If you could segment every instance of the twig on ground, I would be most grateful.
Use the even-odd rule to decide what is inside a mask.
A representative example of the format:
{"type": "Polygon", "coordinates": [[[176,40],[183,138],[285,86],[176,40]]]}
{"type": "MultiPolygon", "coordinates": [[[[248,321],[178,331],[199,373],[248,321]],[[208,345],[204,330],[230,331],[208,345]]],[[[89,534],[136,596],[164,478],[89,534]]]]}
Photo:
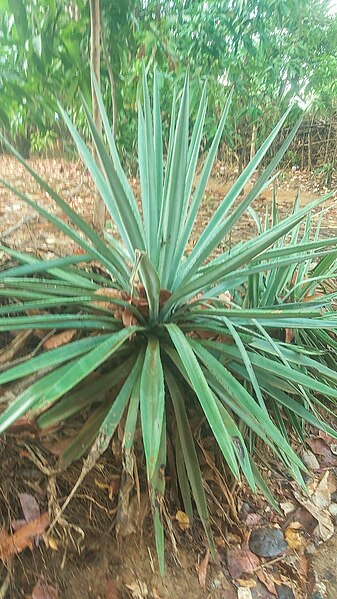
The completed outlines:
{"type": "Polygon", "coordinates": [[[25,215],[27,216],[23,217],[21,221],[10,227],[0,235],[0,240],[2,241],[7,237],[9,236],[18,229],[22,227],[24,225],[37,218],[38,215],[25,215]]]}

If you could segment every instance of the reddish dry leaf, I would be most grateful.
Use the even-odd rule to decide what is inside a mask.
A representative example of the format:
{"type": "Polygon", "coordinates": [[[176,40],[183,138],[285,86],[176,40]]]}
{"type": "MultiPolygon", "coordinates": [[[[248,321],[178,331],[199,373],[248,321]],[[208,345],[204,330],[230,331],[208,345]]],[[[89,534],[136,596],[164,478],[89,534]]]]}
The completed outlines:
{"type": "Polygon", "coordinates": [[[227,553],[227,564],[228,570],[232,578],[236,579],[241,577],[243,573],[244,574],[252,573],[259,566],[260,562],[259,558],[248,549],[229,549],[227,553]]]}
{"type": "Polygon", "coordinates": [[[299,579],[300,584],[302,591],[306,591],[307,589],[308,582],[309,564],[308,559],[303,555],[298,557],[298,561],[297,572],[299,579]]]}
{"type": "Polygon", "coordinates": [[[12,520],[11,522],[11,526],[12,530],[16,531],[20,529],[21,528],[26,525],[27,521],[24,519],[19,519],[17,520],[12,520]]]}
{"type": "Polygon", "coordinates": [[[311,439],[307,439],[307,443],[310,447],[314,454],[322,456],[323,459],[321,461],[322,465],[329,466],[336,465],[337,461],[337,456],[333,454],[328,444],[321,438],[313,438],[311,439]]]}
{"type": "Polygon", "coordinates": [[[132,312],[125,308],[122,313],[122,321],[124,326],[127,327],[131,326],[136,325],[138,321],[137,320],[136,316],[132,312]]]}
{"type": "Polygon", "coordinates": [[[261,583],[265,586],[268,592],[273,595],[277,596],[277,592],[276,587],[273,581],[269,575],[261,568],[256,571],[256,574],[261,583]]]}
{"type": "Polygon", "coordinates": [[[285,342],[287,343],[291,343],[294,338],[295,334],[293,329],[285,329],[285,342]]]}
{"type": "Polygon", "coordinates": [[[0,559],[3,561],[8,561],[14,554],[19,553],[29,546],[31,546],[31,541],[35,536],[44,532],[49,524],[49,520],[48,513],[44,513],[38,518],[28,523],[13,534],[11,536],[3,530],[0,534],[0,559]]]}
{"type": "Polygon", "coordinates": [[[261,515],[256,513],[249,513],[246,518],[246,525],[248,528],[252,528],[260,523],[261,519],[261,515]]]}
{"type": "Polygon", "coordinates": [[[52,336],[43,343],[44,349],[48,351],[54,349],[55,349],[68,343],[75,337],[76,333],[76,329],[70,329],[57,334],[52,336]]]}
{"type": "Polygon", "coordinates": [[[26,522],[31,522],[29,521],[36,520],[40,515],[40,509],[38,504],[35,498],[31,495],[27,493],[22,493],[18,495],[26,522]]]}
{"type": "Polygon", "coordinates": [[[114,581],[110,579],[107,583],[105,593],[105,599],[118,599],[119,597],[118,590],[116,585],[114,581]]]}
{"type": "Polygon", "coordinates": [[[32,593],[32,599],[58,599],[58,590],[45,582],[46,581],[40,580],[36,585],[33,590],[32,593]]]}
{"type": "Polygon", "coordinates": [[[202,589],[206,589],[206,583],[207,569],[210,557],[210,552],[208,547],[204,558],[202,559],[197,568],[198,573],[198,577],[199,583],[202,589]]]}

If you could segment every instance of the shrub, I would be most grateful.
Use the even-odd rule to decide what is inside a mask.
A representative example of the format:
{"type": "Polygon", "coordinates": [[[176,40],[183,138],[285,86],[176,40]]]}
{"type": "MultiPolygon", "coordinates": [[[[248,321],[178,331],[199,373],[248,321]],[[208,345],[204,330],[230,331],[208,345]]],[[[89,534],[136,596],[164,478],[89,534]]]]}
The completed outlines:
{"type": "Polygon", "coordinates": [[[309,357],[306,336],[318,330],[335,350],[336,343],[329,333],[336,330],[337,320],[330,308],[331,294],[303,302],[304,290],[297,285],[287,294],[283,293],[295,271],[302,280],[309,264],[315,261],[315,280],[329,276],[335,271],[336,239],[310,240],[306,233],[299,244],[299,226],[328,196],[322,198],[265,228],[260,223],[258,236],[213,254],[226,235],[233,229],[258,195],[273,181],[273,173],[298,130],[299,122],[243,199],[239,196],[260,164],[288,116],[288,110],[234,184],[209,221],[193,248],[189,242],[224,128],[231,100],[230,96],[195,188],[194,183],[207,105],[205,90],[202,95],[197,118],[191,133],[189,129],[189,84],[186,78],[179,105],[173,100],[170,136],[164,158],[158,85],[155,73],[152,106],[145,76],[143,82],[144,105],[139,107],[138,137],[141,210],[124,174],[97,84],[95,88],[103,121],[105,140],[98,134],[87,104],[83,104],[100,162],[100,169],[66,114],[60,109],[79,151],[96,184],[119,235],[102,238],[70,208],[8,143],[3,141],[66,216],[68,223],[5,182],[6,186],[77,243],[84,253],[46,261],[5,248],[1,248],[21,263],[0,273],[0,293],[9,299],[1,308],[1,332],[31,328],[60,330],[71,338],[75,330],[77,337],[66,344],[42,353],[0,374],[0,385],[41,371],[41,376],[15,399],[0,416],[1,432],[26,413],[43,429],[60,424],[91,406],[90,418],[59,457],[63,468],[90,449],[83,472],[104,452],[123,417],[124,428],[123,452],[125,475],[133,478],[133,446],[139,414],[159,560],[162,571],[164,562],[164,534],[162,514],[165,483],[167,434],[174,445],[178,480],[185,511],[191,520],[193,500],[210,544],[212,540],[206,497],[190,417],[191,405],[204,419],[203,430],[210,430],[234,478],[244,475],[253,492],[258,488],[269,496],[252,451],[255,437],[261,439],[302,486],[304,466],[288,440],[287,425],[290,421],[301,436],[303,420],[337,437],[333,429],[322,421],[317,408],[325,408],[320,397],[336,400],[336,371],[325,364],[321,350],[309,357]],[[286,330],[295,331],[296,344],[285,343],[286,330]]]}

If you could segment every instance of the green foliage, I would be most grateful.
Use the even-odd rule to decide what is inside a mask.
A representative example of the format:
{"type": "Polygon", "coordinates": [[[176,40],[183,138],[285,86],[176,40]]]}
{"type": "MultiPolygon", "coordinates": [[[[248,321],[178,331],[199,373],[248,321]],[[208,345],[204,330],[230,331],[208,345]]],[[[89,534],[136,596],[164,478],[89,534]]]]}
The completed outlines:
{"type": "MultiPolygon", "coordinates": [[[[206,80],[208,84],[209,111],[205,121],[203,147],[212,141],[216,130],[213,115],[221,114],[230,87],[236,88],[236,98],[226,123],[227,143],[235,158],[239,158],[240,168],[249,162],[251,146],[258,147],[267,134],[269,120],[280,118],[291,98],[297,95],[306,103],[311,101],[310,118],[317,113],[327,119],[333,116],[336,108],[337,54],[336,42],[337,38],[336,16],[329,8],[330,0],[245,0],[235,4],[233,0],[201,2],[197,0],[177,0],[173,2],[132,0],[101,0],[102,26],[101,78],[102,92],[109,115],[115,113],[116,142],[122,159],[134,172],[136,168],[134,157],[137,143],[137,107],[141,94],[141,72],[143,63],[149,73],[155,63],[159,68],[158,83],[161,90],[164,132],[168,132],[172,86],[182,84],[187,67],[191,72],[191,116],[194,121],[198,108],[198,99],[206,80]]],[[[24,1],[7,1],[0,5],[0,121],[16,142],[21,139],[29,145],[31,133],[45,134],[47,130],[56,131],[58,125],[55,96],[61,101],[82,133],[88,134],[85,116],[78,99],[79,88],[88,102],[90,98],[89,45],[89,9],[86,0],[70,0],[61,3],[56,0],[24,1]]]]}
{"type": "Polygon", "coordinates": [[[193,125],[189,124],[190,86],[186,76],[178,107],[174,99],[166,154],[157,77],[154,72],[152,103],[143,73],[143,101],[138,112],[138,152],[141,183],[141,211],[122,168],[98,86],[94,83],[102,117],[105,143],[97,131],[85,100],[84,109],[101,165],[101,171],[68,115],[60,108],[76,146],[94,180],[119,233],[119,239],[107,235],[104,241],[50,188],[4,138],[3,142],[12,151],[66,216],[67,222],[9,185],[5,185],[78,244],[84,254],[45,261],[2,247],[21,264],[0,273],[0,293],[8,299],[1,307],[0,332],[27,328],[76,330],[78,338],[64,346],[39,355],[0,374],[0,385],[38,371],[42,376],[22,392],[0,416],[0,432],[24,415],[36,420],[40,429],[49,429],[91,407],[91,416],[60,456],[60,466],[64,467],[90,450],[89,461],[100,457],[125,414],[123,447],[125,472],[133,476],[133,445],[139,416],[160,568],[164,565],[163,504],[164,500],[167,435],[172,442],[184,509],[192,519],[194,503],[211,547],[212,535],[191,413],[201,420],[201,435],[212,433],[219,451],[235,479],[243,475],[252,489],[269,493],[254,460],[253,447],[255,438],[266,445],[302,487],[304,467],[288,440],[288,423],[302,439],[304,421],[337,437],[337,433],[319,415],[327,402],[337,400],[335,368],[327,363],[321,344],[329,345],[329,355],[336,354],[335,340],[329,334],[336,331],[337,319],[329,304],[336,293],[308,300],[317,285],[336,273],[336,239],[310,239],[310,214],[326,200],[328,195],[279,220],[274,209],[270,226],[261,225],[250,204],[273,179],[273,173],[297,132],[298,122],[245,197],[238,203],[240,194],[267,155],[290,111],[281,118],[216,210],[193,248],[190,238],[230,109],[229,97],[198,180],[195,175],[206,116],[206,92],[200,98],[198,114],[193,125]],[[222,239],[234,228],[244,211],[250,210],[258,227],[258,236],[214,255],[222,239]],[[285,343],[285,330],[295,330],[296,344],[285,343]],[[300,225],[305,222],[305,232],[299,245],[300,225]],[[317,332],[316,352],[310,340],[317,332]],[[40,310],[36,315],[26,315],[29,310],[40,310]]]}

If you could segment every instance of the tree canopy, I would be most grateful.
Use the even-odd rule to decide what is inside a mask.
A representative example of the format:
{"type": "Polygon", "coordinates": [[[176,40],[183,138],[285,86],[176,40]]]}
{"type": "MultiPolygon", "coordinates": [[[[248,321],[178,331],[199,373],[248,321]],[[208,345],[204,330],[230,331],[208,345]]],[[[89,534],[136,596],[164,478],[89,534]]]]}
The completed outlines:
{"type": "MultiPolygon", "coordinates": [[[[309,112],[333,118],[336,108],[337,66],[337,20],[328,0],[208,0],[204,3],[197,0],[101,0],[101,84],[104,97],[114,124],[117,141],[131,163],[136,141],[136,115],[140,92],[141,71],[143,63],[150,74],[154,63],[158,67],[163,100],[163,112],[169,117],[171,108],[164,92],[182,80],[187,68],[190,72],[192,99],[207,81],[209,90],[210,115],[206,124],[206,136],[210,141],[215,130],[215,115],[220,112],[229,88],[233,87],[235,96],[228,132],[232,147],[246,161],[252,143],[257,143],[265,136],[267,123],[275,121],[295,95],[310,106],[309,112]]],[[[90,100],[90,27],[89,2],[85,0],[0,0],[0,121],[12,138],[30,144],[33,139],[38,150],[38,139],[51,140],[59,127],[57,100],[72,113],[79,127],[85,128],[79,92],[90,100]]]]}

